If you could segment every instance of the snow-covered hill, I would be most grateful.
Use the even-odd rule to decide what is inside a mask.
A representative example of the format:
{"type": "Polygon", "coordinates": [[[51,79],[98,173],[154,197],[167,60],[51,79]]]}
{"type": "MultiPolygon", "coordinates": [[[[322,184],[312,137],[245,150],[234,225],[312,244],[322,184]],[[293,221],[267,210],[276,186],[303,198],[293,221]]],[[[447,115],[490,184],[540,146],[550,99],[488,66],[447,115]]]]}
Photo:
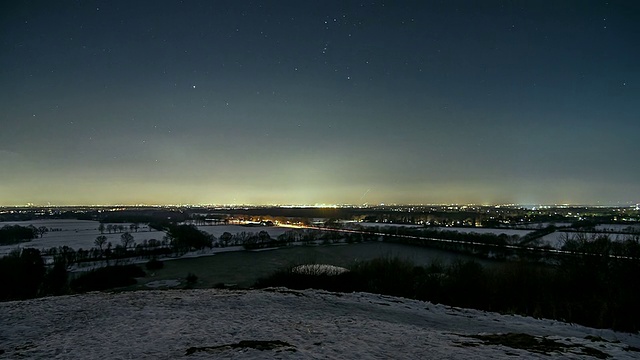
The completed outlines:
{"type": "Polygon", "coordinates": [[[217,290],[181,290],[99,293],[0,303],[0,359],[173,359],[177,358],[290,359],[385,359],[393,358],[414,359],[511,359],[515,356],[546,359],[552,354],[554,358],[587,359],[591,358],[640,359],[640,336],[544,320],[455,308],[423,302],[365,293],[338,294],[321,291],[296,291],[279,289],[237,291],[217,290]]]}

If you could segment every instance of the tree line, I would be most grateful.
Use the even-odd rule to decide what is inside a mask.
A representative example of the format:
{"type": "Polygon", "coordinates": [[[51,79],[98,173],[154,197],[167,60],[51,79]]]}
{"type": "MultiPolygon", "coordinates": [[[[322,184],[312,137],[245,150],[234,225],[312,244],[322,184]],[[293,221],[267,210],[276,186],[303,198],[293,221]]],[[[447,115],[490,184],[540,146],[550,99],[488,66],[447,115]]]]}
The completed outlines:
{"type": "Polygon", "coordinates": [[[615,245],[604,236],[592,241],[576,241],[566,245],[576,251],[576,255],[564,255],[556,258],[553,264],[533,262],[522,259],[487,268],[474,261],[454,261],[448,264],[436,261],[427,266],[417,266],[411,262],[397,258],[381,258],[363,262],[357,262],[347,267],[350,271],[338,275],[306,274],[295,271],[296,265],[278,271],[254,284],[258,288],[280,286],[296,289],[314,288],[340,292],[362,291],[422,300],[449,305],[503,313],[553,319],[599,328],[610,328],[621,331],[636,332],[640,331],[640,284],[637,280],[640,273],[640,247],[637,241],[630,241],[614,250],[615,245]],[[623,250],[624,258],[609,256],[623,250]]]}
{"type": "Polygon", "coordinates": [[[0,245],[8,245],[31,241],[31,240],[41,236],[49,230],[45,227],[37,228],[31,225],[26,227],[18,225],[4,225],[0,230],[0,245]]]}

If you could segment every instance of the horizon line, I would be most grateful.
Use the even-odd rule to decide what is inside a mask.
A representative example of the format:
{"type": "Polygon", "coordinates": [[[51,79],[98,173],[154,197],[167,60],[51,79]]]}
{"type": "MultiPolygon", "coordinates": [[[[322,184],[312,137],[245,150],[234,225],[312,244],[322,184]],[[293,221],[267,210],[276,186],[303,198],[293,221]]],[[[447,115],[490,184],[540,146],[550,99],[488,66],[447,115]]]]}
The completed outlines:
{"type": "Polygon", "coordinates": [[[36,204],[32,203],[22,204],[0,205],[0,208],[64,208],[83,207],[88,208],[123,207],[228,207],[271,207],[294,208],[340,208],[355,207],[359,208],[372,207],[389,207],[393,206],[412,207],[445,206],[468,207],[539,207],[543,208],[550,207],[639,207],[640,203],[629,201],[624,203],[610,204],[559,203],[550,204],[546,203],[485,203],[481,204],[475,203],[402,203],[357,204],[347,203],[334,204],[318,203],[314,204],[258,203],[251,204],[245,203],[221,204],[205,203],[194,204],[186,203],[171,204],[167,203],[161,204],[147,204],[143,203],[133,204],[43,204],[36,204]]]}

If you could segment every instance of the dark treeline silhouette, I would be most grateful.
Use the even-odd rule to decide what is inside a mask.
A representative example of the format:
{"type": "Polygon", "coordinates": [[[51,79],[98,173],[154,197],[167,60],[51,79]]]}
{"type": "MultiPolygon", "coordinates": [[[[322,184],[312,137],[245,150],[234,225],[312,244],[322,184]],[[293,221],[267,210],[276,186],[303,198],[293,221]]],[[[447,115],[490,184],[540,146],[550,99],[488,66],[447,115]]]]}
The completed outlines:
{"type": "MultiPolygon", "coordinates": [[[[505,263],[501,266],[486,268],[474,261],[456,261],[447,265],[437,262],[425,267],[397,258],[386,258],[352,264],[349,272],[338,275],[309,275],[297,273],[294,266],[277,272],[257,282],[254,287],[284,286],[294,289],[316,288],[342,292],[362,291],[411,298],[449,305],[505,313],[561,320],[598,328],[610,328],[623,331],[636,332],[640,329],[640,282],[636,281],[640,273],[640,261],[611,257],[606,255],[608,243],[602,239],[600,244],[573,244],[578,252],[590,252],[601,251],[600,255],[565,256],[554,266],[524,261],[505,263]]],[[[638,251],[638,243],[627,244],[629,252],[638,251]]]]}
{"type": "Polygon", "coordinates": [[[27,226],[27,227],[16,225],[6,225],[0,228],[0,245],[5,245],[16,244],[22,242],[29,241],[36,238],[41,235],[41,230],[38,229],[32,226],[27,226]]]}
{"type": "Polygon", "coordinates": [[[189,219],[189,214],[184,212],[167,210],[118,210],[120,211],[104,212],[98,218],[98,220],[103,223],[160,223],[165,224],[181,222],[189,219]]]}
{"type": "Polygon", "coordinates": [[[179,252],[186,252],[192,250],[198,250],[206,248],[211,248],[215,239],[214,236],[200,230],[194,225],[173,225],[168,227],[167,232],[167,237],[170,241],[174,249],[179,252]]]}
{"type": "Polygon", "coordinates": [[[37,249],[26,249],[15,251],[8,255],[0,258],[0,300],[17,300],[49,295],[60,295],[67,292],[67,275],[66,266],[63,259],[59,259],[49,268],[46,267],[40,253],[37,249]]]}
{"type": "Polygon", "coordinates": [[[144,277],[146,274],[138,265],[123,265],[119,266],[109,266],[92,270],[70,281],[70,286],[71,290],[77,293],[92,291],[99,291],[118,287],[122,287],[136,284],[135,277],[144,277]]]}

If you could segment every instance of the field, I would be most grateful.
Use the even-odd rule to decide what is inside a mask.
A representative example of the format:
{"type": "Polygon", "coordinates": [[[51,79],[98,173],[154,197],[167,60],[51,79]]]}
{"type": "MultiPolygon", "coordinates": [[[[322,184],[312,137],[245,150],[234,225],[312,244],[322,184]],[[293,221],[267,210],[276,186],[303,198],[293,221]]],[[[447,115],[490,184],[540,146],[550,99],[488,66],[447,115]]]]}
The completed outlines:
{"type": "MultiPolygon", "coordinates": [[[[35,248],[40,250],[63,246],[68,246],[76,250],[96,247],[94,243],[97,236],[101,235],[107,236],[107,242],[111,242],[113,246],[120,244],[120,231],[109,234],[106,230],[102,235],[98,230],[99,222],[87,220],[41,220],[37,221],[5,222],[0,222],[0,227],[7,225],[33,226],[37,227],[44,226],[50,229],[42,238],[38,238],[31,241],[18,244],[0,246],[0,257],[19,247],[24,248],[35,248]]],[[[272,239],[290,229],[277,227],[263,227],[235,225],[214,225],[212,226],[198,226],[199,229],[217,237],[226,232],[233,234],[244,232],[252,232],[267,231],[272,239]]],[[[161,231],[150,230],[144,225],[136,232],[129,231],[129,223],[115,225],[124,225],[127,231],[133,235],[136,244],[151,239],[162,240],[166,233],[161,231]]]]}
{"type": "MultiPolygon", "coordinates": [[[[566,239],[575,239],[577,236],[586,237],[588,240],[601,235],[606,235],[613,241],[623,241],[628,238],[631,234],[613,233],[575,232],[557,231],[550,234],[544,236],[540,239],[542,244],[546,244],[556,249],[560,249],[564,244],[566,239]]],[[[613,226],[610,224],[608,224],[603,226],[606,228],[613,226]]]]}
{"type": "MultiPolygon", "coordinates": [[[[169,281],[171,285],[185,284],[185,278],[188,273],[193,273],[198,276],[197,288],[210,288],[219,283],[234,284],[243,287],[249,287],[259,278],[267,276],[280,269],[296,264],[305,264],[320,263],[341,266],[347,266],[359,261],[365,261],[382,257],[397,257],[425,266],[436,260],[447,263],[455,259],[472,259],[472,257],[434,249],[415,247],[408,245],[378,242],[369,243],[297,246],[263,251],[246,251],[241,249],[235,252],[218,253],[213,256],[190,258],[183,258],[164,262],[164,268],[148,273],[147,277],[138,279],[139,284],[133,288],[155,287],[158,281],[169,281]]],[[[480,263],[490,266],[495,263],[491,261],[475,259],[480,263]]]]}
{"type": "MultiPolygon", "coordinates": [[[[18,247],[25,248],[35,248],[40,250],[63,246],[68,246],[76,250],[81,249],[89,249],[95,247],[94,242],[97,236],[102,235],[98,229],[99,222],[86,220],[42,220],[40,221],[6,222],[0,223],[0,226],[13,225],[27,226],[32,225],[36,227],[45,226],[50,229],[42,238],[38,238],[31,241],[18,244],[10,245],[0,246],[0,255],[6,255],[12,250],[18,247]]],[[[154,230],[150,231],[145,227],[141,227],[137,232],[131,232],[136,243],[152,239],[161,240],[166,233],[154,230]]],[[[121,233],[109,233],[105,231],[103,235],[107,237],[107,242],[111,242],[113,246],[120,244],[120,239],[121,233]]],[[[127,232],[129,224],[119,224],[127,226],[127,232]]]]}
{"type": "Polygon", "coordinates": [[[526,235],[532,232],[532,230],[510,229],[481,228],[473,227],[439,227],[435,230],[444,231],[456,231],[460,233],[466,233],[489,234],[494,234],[498,235],[503,234],[510,236],[517,235],[521,237],[526,235]]]}

